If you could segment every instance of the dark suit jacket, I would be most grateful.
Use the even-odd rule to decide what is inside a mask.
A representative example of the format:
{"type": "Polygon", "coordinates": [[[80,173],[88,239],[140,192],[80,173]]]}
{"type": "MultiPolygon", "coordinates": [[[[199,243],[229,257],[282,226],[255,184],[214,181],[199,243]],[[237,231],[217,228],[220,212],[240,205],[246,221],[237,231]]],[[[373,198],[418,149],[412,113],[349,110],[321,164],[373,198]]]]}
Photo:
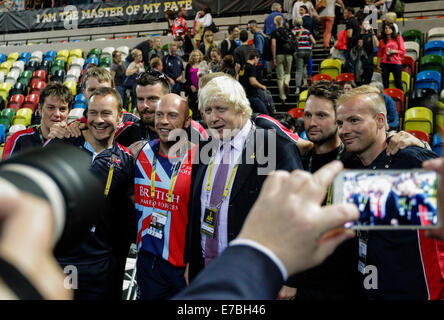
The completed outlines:
{"type": "Polygon", "coordinates": [[[173,299],[190,300],[269,300],[276,299],[278,293],[282,285],[282,276],[277,266],[266,256],[258,250],[245,246],[238,245],[229,247],[216,259],[196,277],[190,285],[177,296],[173,299]]]}
{"type": "MultiPolygon", "coordinates": [[[[230,197],[228,217],[228,241],[232,240],[238,235],[247,216],[258,196],[262,185],[267,176],[265,175],[258,175],[258,169],[267,167],[267,163],[263,163],[258,155],[265,155],[266,158],[269,152],[276,157],[276,169],[290,171],[303,168],[298,150],[295,143],[276,135],[276,150],[268,150],[268,140],[270,137],[270,132],[257,127],[252,139],[251,138],[243,152],[243,159],[238,169],[233,183],[230,197]],[[253,152],[257,156],[252,160],[253,152]]],[[[204,266],[204,260],[202,256],[200,223],[201,213],[201,203],[200,199],[203,181],[208,165],[209,164],[194,164],[192,171],[192,181],[190,193],[190,202],[188,210],[189,218],[187,229],[184,260],[190,264],[189,275],[191,281],[197,274],[204,266]]],[[[200,150],[205,147],[208,141],[200,145],[200,150]]]]}

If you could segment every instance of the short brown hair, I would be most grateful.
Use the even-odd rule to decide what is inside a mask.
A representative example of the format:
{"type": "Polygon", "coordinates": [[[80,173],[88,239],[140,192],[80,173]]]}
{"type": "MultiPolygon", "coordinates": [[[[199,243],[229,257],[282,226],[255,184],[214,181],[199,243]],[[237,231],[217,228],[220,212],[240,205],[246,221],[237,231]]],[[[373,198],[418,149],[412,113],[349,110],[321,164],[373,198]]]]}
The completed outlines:
{"type": "Polygon", "coordinates": [[[334,83],[327,80],[320,80],[311,85],[308,92],[308,96],[313,95],[317,97],[324,98],[330,101],[331,101],[333,108],[336,109],[336,104],[337,100],[344,92],[340,85],[334,83]]]}
{"type": "Polygon", "coordinates": [[[119,115],[122,111],[123,107],[123,102],[121,97],[119,93],[116,89],[107,87],[102,87],[93,91],[93,92],[89,99],[90,100],[95,96],[99,96],[104,97],[108,95],[110,95],[114,97],[116,99],[118,108],[118,111],[119,115]]]}
{"type": "Polygon", "coordinates": [[[106,69],[98,67],[91,67],[86,70],[84,76],[83,74],[82,83],[82,88],[85,89],[86,81],[91,78],[96,78],[99,83],[108,82],[111,84],[111,87],[114,87],[114,81],[112,76],[110,72],[106,69]]]}
{"type": "Polygon", "coordinates": [[[58,98],[62,101],[66,103],[68,103],[69,108],[71,108],[71,104],[73,100],[73,98],[72,91],[67,87],[61,83],[59,82],[49,82],[41,91],[39,99],[39,103],[42,107],[44,103],[46,98],[50,96],[54,96],[58,98]]]}

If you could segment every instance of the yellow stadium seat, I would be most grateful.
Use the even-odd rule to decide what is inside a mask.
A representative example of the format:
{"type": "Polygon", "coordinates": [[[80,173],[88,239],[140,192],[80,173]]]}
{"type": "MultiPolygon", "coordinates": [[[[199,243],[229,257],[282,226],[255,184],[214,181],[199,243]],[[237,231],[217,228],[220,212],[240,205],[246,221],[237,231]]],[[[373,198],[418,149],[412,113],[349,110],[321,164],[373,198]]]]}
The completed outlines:
{"type": "Polygon", "coordinates": [[[77,82],[71,81],[66,81],[65,80],[64,85],[71,90],[73,96],[76,96],[77,94],[77,82]]]}
{"type": "Polygon", "coordinates": [[[17,61],[17,58],[18,60],[20,54],[17,52],[13,52],[9,54],[7,58],[7,61],[11,61],[12,63],[16,61],[17,61]]]}
{"type": "MultiPolygon", "coordinates": [[[[402,74],[402,82],[405,94],[406,93],[410,92],[410,75],[406,72],[403,71],[402,74]]],[[[396,88],[394,77],[392,73],[390,73],[389,82],[389,88],[396,88]]]]}
{"type": "Polygon", "coordinates": [[[433,113],[430,109],[423,107],[414,107],[409,109],[405,112],[404,129],[406,131],[415,130],[419,130],[425,132],[429,135],[433,133],[433,113]]]}
{"type": "Polygon", "coordinates": [[[299,108],[303,108],[305,107],[305,103],[308,97],[308,90],[305,90],[301,92],[299,96],[298,107],[299,108]]]}
{"type": "Polygon", "coordinates": [[[64,57],[66,61],[67,61],[67,60],[69,56],[69,50],[65,49],[61,49],[63,50],[59,50],[57,53],[56,58],[57,60],[57,57],[64,57]]]}
{"type": "Polygon", "coordinates": [[[21,117],[25,118],[26,122],[26,124],[24,125],[28,126],[32,123],[31,122],[33,111],[29,108],[22,108],[17,111],[16,117],[21,117]]]}
{"type": "Polygon", "coordinates": [[[83,50],[79,48],[75,49],[74,49],[70,51],[69,56],[72,57],[83,58],[83,50]]]}
{"type": "Polygon", "coordinates": [[[6,62],[1,63],[0,68],[2,68],[3,70],[3,68],[7,70],[8,71],[4,74],[10,73],[9,72],[13,65],[13,62],[9,61],[4,61],[6,62]]]}
{"type": "Polygon", "coordinates": [[[320,71],[321,74],[327,74],[331,76],[333,80],[335,79],[337,75],[341,74],[342,62],[338,59],[326,59],[321,62],[320,71]]]}
{"type": "Polygon", "coordinates": [[[13,121],[13,125],[24,125],[26,128],[27,124],[27,119],[25,117],[21,116],[16,116],[13,121]]]}

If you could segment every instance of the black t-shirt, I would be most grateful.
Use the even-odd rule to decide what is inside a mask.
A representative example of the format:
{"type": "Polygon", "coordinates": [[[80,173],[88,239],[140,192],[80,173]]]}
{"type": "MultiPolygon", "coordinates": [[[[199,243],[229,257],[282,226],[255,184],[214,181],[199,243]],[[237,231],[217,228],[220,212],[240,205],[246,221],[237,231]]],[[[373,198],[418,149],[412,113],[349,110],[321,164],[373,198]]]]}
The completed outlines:
{"type": "Polygon", "coordinates": [[[241,45],[241,46],[236,48],[234,51],[234,56],[235,62],[240,64],[240,66],[242,66],[247,63],[249,51],[254,49],[254,47],[250,45],[241,45]]]}
{"type": "Polygon", "coordinates": [[[356,17],[351,17],[346,23],[346,30],[352,29],[353,31],[353,33],[352,38],[348,39],[347,48],[349,50],[357,45],[357,43],[360,37],[360,25],[356,17]]]}
{"type": "Polygon", "coordinates": [[[256,67],[249,63],[246,63],[239,73],[239,82],[241,83],[245,90],[247,97],[255,97],[258,95],[257,88],[251,85],[249,79],[251,77],[256,77],[256,67]]]}
{"type": "MultiPolygon", "coordinates": [[[[332,299],[336,300],[349,299],[359,299],[363,297],[360,293],[360,277],[357,269],[358,261],[358,243],[356,239],[352,239],[343,243],[320,265],[301,273],[294,277],[298,291],[296,299],[301,300],[317,300],[332,299]]],[[[340,149],[339,147],[325,154],[318,155],[311,152],[305,153],[302,157],[304,169],[313,173],[329,162],[338,159],[338,154],[340,149]]],[[[350,154],[341,150],[340,159],[349,158],[350,154]]]]}
{"type": "Polygon", "coordinates": [[[276,39],[276,55],[283,54],[285,54],[282,47],[282,42],[280,32],[283,32],[283,28],[279,28],[272,31],[270,35],[271,37],[271,39],[276,39]]]}
{"type": "Polygon", "coordinates": [[[237,45],[236,41],[234,40],[230,40],[226,39],[222,41],[221,46],[221,55],[222,59],[225,55],[234,55],[234,50],[236,49],[237,45]]]}
{"type": "Polygon", "coordinates": [[[148,126],[145,125],[139,120],[133,122],[129,121],[124,123],[123,125],[119,127],[115,135],[115,141],[123,146],[128,147],[135,142],[142,140],[150,141],[159,137],[156,132],[151,130],[148,126]]]}

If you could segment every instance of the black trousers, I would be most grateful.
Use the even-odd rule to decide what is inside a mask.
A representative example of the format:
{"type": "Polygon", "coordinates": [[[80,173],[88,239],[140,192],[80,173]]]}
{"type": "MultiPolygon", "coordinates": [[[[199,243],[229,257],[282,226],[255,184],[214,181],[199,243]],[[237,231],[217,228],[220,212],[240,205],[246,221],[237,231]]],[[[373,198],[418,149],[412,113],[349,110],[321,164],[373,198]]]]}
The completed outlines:
{"type": "Polygon", "coordinates": [[[390,73],[393,73],[394,78],[396,87],[401,90],[404,91],[403,85],[402,82],[402,65],[400,64],[393,64],[381,63],[382,77],[384,88],[389,88],[389,81],[390,73]]]}

